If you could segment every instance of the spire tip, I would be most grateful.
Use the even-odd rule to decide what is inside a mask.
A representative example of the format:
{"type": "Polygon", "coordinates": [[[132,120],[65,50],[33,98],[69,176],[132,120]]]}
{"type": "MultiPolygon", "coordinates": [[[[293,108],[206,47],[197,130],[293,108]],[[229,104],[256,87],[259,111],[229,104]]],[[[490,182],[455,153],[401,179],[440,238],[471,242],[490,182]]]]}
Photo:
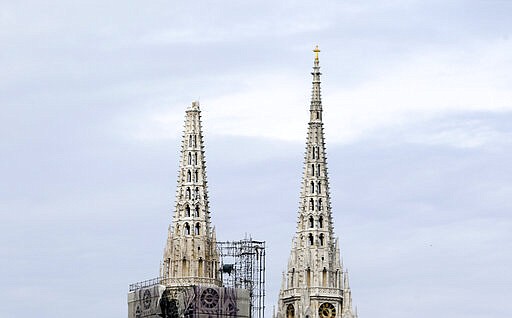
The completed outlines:
{"type": "Polygon", "coordinates": [[[319,60],[319,56],[318,58],[319,55],[318,52],[319,54],[320,50],[317,44],[315,48],[313,51],[315,54],[315,60],[319,60]]]}

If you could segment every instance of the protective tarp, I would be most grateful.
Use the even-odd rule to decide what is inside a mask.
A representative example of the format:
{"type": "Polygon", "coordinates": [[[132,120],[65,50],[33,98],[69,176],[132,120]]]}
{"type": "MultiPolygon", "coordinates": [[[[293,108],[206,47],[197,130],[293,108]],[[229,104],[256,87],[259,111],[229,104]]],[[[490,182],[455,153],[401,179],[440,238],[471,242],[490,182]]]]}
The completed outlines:
{"type": "Polygon", "coordinates": [[[158,285],[146,288],[142,288],[128,294],[128,318],[145,318],[149,317],[154,318],[160,317],[165,318],[214,318],[233,317],[248,318],[250,315],[250,304],[249,291],[244,289],[203,286],[175,287],[166,287],[161,285],[158,285]]]}
{"type": "Polygon", "coordinates": [[[155,285],[149,287],[138,289],[128,294],[128,317],[131,318],[156,317],[161,317],[159,314],[161,313],[160,306],[161,298],[164,293],[166,286],[160,285],[155,285]]]}
{"type": "Polygon", "coordinates": [[[180,300],[180,308],[184,308],[183,316],[186,318],[198,318],[221,317],[249,317],[250,309],[250,304],[249,291],[244,289],[226,288],[199,286],[195,286],[185,289],[182,293],[182,297],[180,300]]]}

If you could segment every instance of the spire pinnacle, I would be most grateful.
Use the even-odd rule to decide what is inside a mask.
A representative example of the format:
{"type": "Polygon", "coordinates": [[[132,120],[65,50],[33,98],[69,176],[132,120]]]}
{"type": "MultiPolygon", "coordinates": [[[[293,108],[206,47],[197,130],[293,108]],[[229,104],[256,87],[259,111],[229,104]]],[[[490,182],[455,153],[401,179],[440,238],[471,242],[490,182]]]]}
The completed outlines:
{"type": "Polygon", "coordinates": [[[349,280],[348,274],[348,270],[346,270],[344,274],[344,282],[343,284],[345,289],[350,289],[349,280]]]}
{"type": "Polygon", "coordinates": [[[313,51],[314,53],[315,51],[315,61],[318,61],[319,59],[319,54],[320,50],[317,44],[315,48],[313,51]]]}

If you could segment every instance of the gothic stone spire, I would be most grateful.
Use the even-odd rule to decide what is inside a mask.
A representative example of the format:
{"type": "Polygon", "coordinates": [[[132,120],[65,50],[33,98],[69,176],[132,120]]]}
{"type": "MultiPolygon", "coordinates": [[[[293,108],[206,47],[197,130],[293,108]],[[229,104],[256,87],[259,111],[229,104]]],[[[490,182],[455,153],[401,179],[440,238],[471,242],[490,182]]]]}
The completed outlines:
{"type": "Polygon", "coordinates": [[[164,257],[160,275],[167,278],[170,284],[182,285],[183,284],[220,285],[217,271],[219,258],[216,246],[214,229],[211,227],[207,186],[205,156],[201,123],[201,113],[198,102],[194,101],[186,111],[185,122],[177,184],[176,203],[172,224],[169,228],[167,243],[164,252],[164,257]]]}
{"type": "Polygon", "coordinates": [[[320,85],[320,70],[318,54],[320,50],[316,46],[313,70],[312,93],[305,154],[304,165],[296,232],[292,245],[284,286],[280,291],[277,318],[309,317],[332,318],[341,316],[343,307],[343,272],[340,256],[338,242],[334,235],[330,196],[325,144],[322,118],[323,114],[320,85]]]}

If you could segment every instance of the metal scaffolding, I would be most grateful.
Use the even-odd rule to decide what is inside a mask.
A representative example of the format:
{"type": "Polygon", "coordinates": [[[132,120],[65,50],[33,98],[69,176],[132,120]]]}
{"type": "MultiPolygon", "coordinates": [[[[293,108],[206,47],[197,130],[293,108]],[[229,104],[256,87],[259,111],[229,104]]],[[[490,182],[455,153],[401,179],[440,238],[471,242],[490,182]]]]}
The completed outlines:
{"type": "MultiPolygon", "coordinates": [[[[220,265],[219,270],[223,287],[228,287],[244,289],[249,291],[250,305],[249,312],[251,318],[264,318],[265,308],[265,241],[256,241],[251,238],[246,238],[238,241],[231,241],[217,242],[217,249],[219,253],[219,258],[220,265]]],[[[188,277],[184,278],[175,277],[171,278],[167,277],[156,278],[132,284],[129,287],[129,291],[132,292],[158,285],[168,286],[162,296],[175,306],[171,310],[174,314],[170,316],[175,317],[184,317],[177,305],[178,295],[184,291],[189,287],[198,284],[198,281],[204,280],[203,284],[199,281],[199,285],[207,286],[212,284],[212,278],[194,278],[193,284],[188,277]]]]}
{"type": "Polygon", "coordinates": [[[243,288],[250,291],[251,305],[251,318],[263,318],[265,309],[265,242],[252,240],[252,238],[246,238],[239,241],[216,242],[220,255],[220,260],[221,278],[225,287],[243,288]]]}

